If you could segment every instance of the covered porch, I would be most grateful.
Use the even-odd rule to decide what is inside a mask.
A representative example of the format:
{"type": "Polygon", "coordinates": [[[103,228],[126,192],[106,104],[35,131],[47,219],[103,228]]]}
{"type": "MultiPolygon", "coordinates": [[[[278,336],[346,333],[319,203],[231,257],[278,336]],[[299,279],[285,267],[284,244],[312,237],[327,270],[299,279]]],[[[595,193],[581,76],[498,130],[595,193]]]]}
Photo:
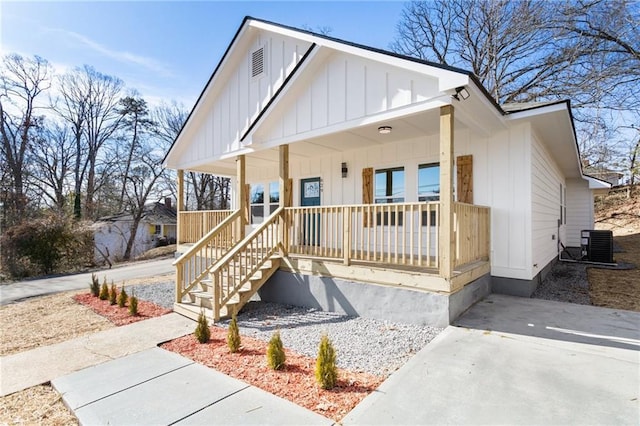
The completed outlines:
{"type": "MultiPolygon", "coordinates": [[[[379,285],[407,288],[446,295],[456,293],[465,286],[490,272],[490,208],[459,200],[473,193],[468,177],[462,176],[458,167],[458,201],[454,201],[454,108],[449,104],[420,114],[400,117],[390,124],[420,134],[423,127],[433,128],[439,126],[437,163],[439,167],[437,201],[403,202],[389,194],[379,199],[374,192],[374,168],[362,168],[361,204],[293,205],[293,181],[290,176],[290,144],[283,144],[273,148],[235,156],[218,163],[218,172],[233,164],[235,168],[235,209],[228,211],[184,211],[183,170],[178,170],[178,236],[179,252],[183,253],[176,262],[176,304],[183,304],[187,296],[199,307],[207,296],[206,306],[212,309],[214,319],[229,315],[240,308],[275,271],[281,270],[303,275],[323,276],[379,285]],[[262,166],[275,161],[278,178],[278,202],[271,214],[252,226],[252,204],[249,196],[250,186],[247,182],[247,161],[253,161],[253,177],[262,166]],[[205,295],[193,296],[194,290],[205,295]],[[229,302],[234,306],[224,311],[229,302]],[[439,118],[435,125],[434,114],[439,118]]],[[[337,149],[334,141],[344,135],[335,135],[292,145],[297,150],[293,157],[314,156],[298,145],[313,145],[317,151],[321,145],[325,152],[337,149]]],[[[359,138],[364,145],[372,145],[378,142],[359,138]]],[[[298,195],[302,197],[303,187],[298,195]]]]}

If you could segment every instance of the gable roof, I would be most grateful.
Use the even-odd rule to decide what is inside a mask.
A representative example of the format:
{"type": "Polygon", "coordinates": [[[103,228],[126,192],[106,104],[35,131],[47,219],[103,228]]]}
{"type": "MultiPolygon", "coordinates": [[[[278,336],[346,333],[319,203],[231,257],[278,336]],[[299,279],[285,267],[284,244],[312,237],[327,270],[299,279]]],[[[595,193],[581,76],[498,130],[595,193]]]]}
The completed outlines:
{"type": "MultiPolygon", "coordinates": [[[[233,54],[234,49],[245,34],[252,28],[259,30],[283,33],[288,36],[305,40],[310,45],[300,60],[255,116],[251,117],[247,127],[240,135],[240,143],[244,142],[265,118],[287,89],[301,74],[306,62],[315,52],[319,46],[354,54],[373,54],[378,61],[415,70],[424,73],[424,67],[429,67],[430,72],[442,72],[461,76],[460,86],[465,86],[472,82],[468,87],[473,87],[483,100],[485,105],[491,105],[487,109],[502,117],[517,119],[523,117],[543,116],[549,112],[557,112],[558,108],[565,109],[570,122],[570,128],[564,131],[563,137],[570,137],[574,142],[573,150],[576,154],[573,161],[576,164],[566,165],[563,169],[572,169],[574,173],[583,176],[574,124],[569,101],[560,101],[514,104],[500,106],[472,72],[459,68],[432,62],[344,40],[318,33],[248,16],[246,15],[230,43],[199,96],[193,108],[163,160],[165,164],[183,138],[187,128],[205,102],[225,64],[233,54]]],[[[479,117],[476,122],[482,123],[483,119],[479,117]]],[[[452,91],[457,86],[447,88],[452,91]]],[[[570,149],[565,147],[565,153],[570,149]]],[[[565,157],[564,162],[570,161],[565,157]]],[[[236,151],[236,155],[243,152],[236,151]]]]}
{"type": "Polygon", "coordinates": [[[499,114],[504,115],[505,111],[498,105],[473,73],[464,69],[407,56],[393,52],[344,40],[326,35],[257,18],[246,16],[239,27],[203,89],[183,125],[164,158],[163,162],[165,163],[180,140],[193,117],[204,102],[207,94],[215,82],[216,78],[229,58],[242,35],[247,32],[249,27],[253,27],[276,31],[283,31],[307,39],[313,46],[305,53],[305,57],[288,76],[279,89],[251,123],[248,130],[243,133],[242,137],[243,141],[277,99],[279,95],[286,86],[296,75],[313,48],[319,45],[341,50],[357,50],[383,56],[386,62],[393,61],[397,64],[414,64],[420,67],[428,67],[448,73],[454,73],[474,82],[474,84],[499,114]]]}
{"type": "MultiPolygon", "coordinates": [[[[147,222],[153,224],[177,224],[177,214],[175,209],[166,205],[164,202],[155,202],[153,203],[149,203],[145,205],[141,219],[142,222],[147,222]]],[[[128,221],[133,219],[132,213],[125,211],[116,214],[102,217],[97,220],[97,222],[107,222],[128,221]]]]}

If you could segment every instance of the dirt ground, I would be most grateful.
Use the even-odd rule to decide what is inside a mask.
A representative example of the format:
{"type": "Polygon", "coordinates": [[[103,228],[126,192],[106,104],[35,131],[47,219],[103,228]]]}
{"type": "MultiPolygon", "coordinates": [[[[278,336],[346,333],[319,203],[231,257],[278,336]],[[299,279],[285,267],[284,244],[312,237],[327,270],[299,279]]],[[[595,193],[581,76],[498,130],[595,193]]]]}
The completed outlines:
{"type": "Polygon", "coordinates": [[[587,271],[590,288],[589,293],[592,305],[618,309],[632,310],[640,312],[640,188],[637,188],[627,199],[627,188],[621,188],[613,191],[606,197],[602,197],[596,201],[596,229],[611,230],[614,236],[614,241],[622,251],[614,253],[614,260],[619,263],[629,264],[630,269],[622,270],[610,270],[598,268],[588,268],[587,271]]]}

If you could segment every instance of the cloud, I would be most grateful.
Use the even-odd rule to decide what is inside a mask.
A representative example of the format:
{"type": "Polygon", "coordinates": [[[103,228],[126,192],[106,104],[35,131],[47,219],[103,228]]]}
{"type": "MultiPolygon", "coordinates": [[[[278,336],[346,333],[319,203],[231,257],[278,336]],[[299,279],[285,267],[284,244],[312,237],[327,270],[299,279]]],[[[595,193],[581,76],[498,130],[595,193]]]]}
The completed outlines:
{"type": "Polygon", "coordinates": [[[173,73],[168,67],[155,59],[125,51],[114,50],[83,35],[72,31],[59,29],[50,29],[53,31],[61,33],[77,41],[96,52],[122,63],[140,66],[165,77],[172,77],[173,73]]]}

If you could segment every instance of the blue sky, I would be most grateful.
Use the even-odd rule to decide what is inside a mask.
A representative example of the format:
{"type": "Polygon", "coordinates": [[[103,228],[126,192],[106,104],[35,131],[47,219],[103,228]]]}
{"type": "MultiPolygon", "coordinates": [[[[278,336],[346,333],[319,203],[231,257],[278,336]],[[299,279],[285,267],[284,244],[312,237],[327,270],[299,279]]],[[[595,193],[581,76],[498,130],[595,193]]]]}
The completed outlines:
{"type": "Polygon", "coordinates": [[[0,1],[0,48],[2,54],[14,52],[27,56],[38,55],[50,61],[58,72],[86,64],[103,73],[119,77],[124,80],[128,88],[135,88],[151,103],[174,99],[191,108],[246,15],[292,26],[309,28],[329,27],[331,36],[380,48],[387,49],[396,35],[396,26],[403,8],[403,2],[362,1],[326,2],[243,1],[227,2],[212,1],[182,2],[121,1],[117,2],[62,2],[0,1]]]}

